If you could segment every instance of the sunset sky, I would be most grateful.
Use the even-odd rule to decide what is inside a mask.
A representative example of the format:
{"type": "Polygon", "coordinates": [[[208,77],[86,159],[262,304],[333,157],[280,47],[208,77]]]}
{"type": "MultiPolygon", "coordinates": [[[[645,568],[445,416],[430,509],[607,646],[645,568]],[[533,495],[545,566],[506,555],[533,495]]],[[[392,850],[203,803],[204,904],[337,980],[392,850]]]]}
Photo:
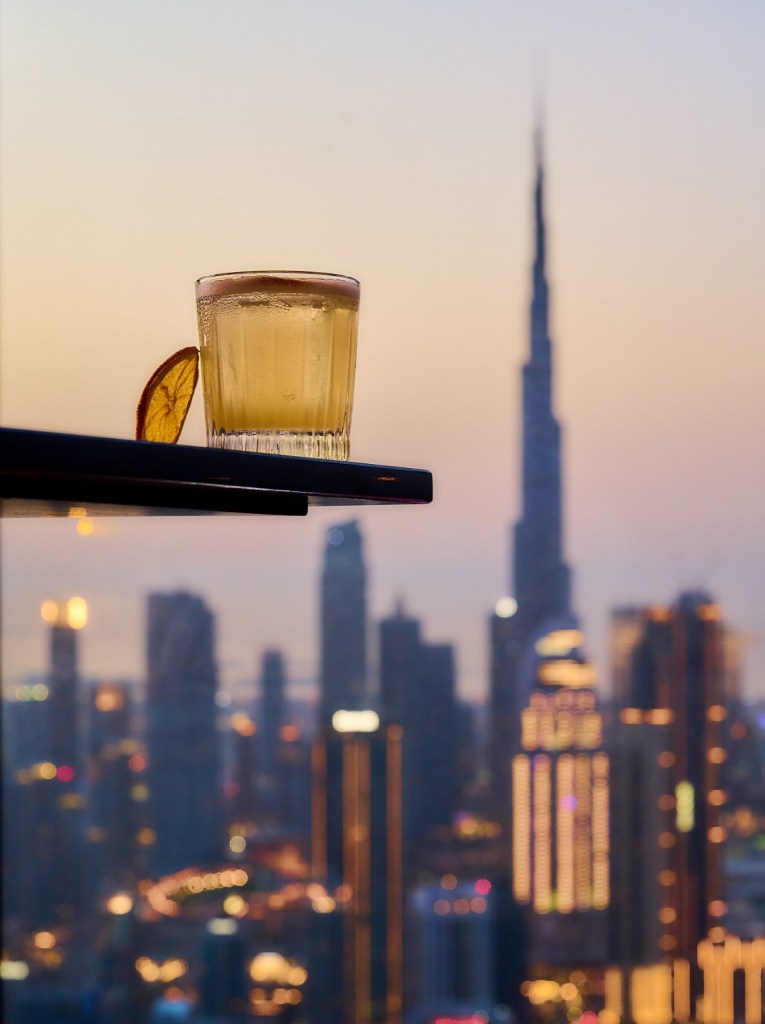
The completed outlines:
{"type": "MultiPolygon", "coordinates": [[[[606,690],[608,611],[624,603],[672,601],[681,589],[703,586],[722,602],[728,621],[747,635],[746,689],[765,699],[765,118],[765,5],[754,0],[550,3],[531,0],[389,0],[385,3],[242,0],[105,3],[101,0],[4,0],[0,17],[0,424],[130,438],[136,402],[146,378],[166,354],[196,341],[194,280],[206,273],[274,268],[332,271],[359,277],[362,293],[352,459],[431,469],[436,499],[431,507],[317,511],[300,521],[265,519],[99,520],[88,538],[64,521],[6,521],[2,527],[4,672],[7,686],[47,663],[41,601],[81,593],[91,605],[81,645],[83,674],[141,678],[145,595],[151,590],[190,589],[203,595],[216,614],[222,685],[253,677],[263,648],[283,647],[292,677],[311,678],[317,666],[318,580],[326,528],[351,516],[359,519],[366,544],[372,622],[388,614],[400,595],[430,640],[455,643],[461,692],[481,696],[488,672],[486,615],[509,588],[510,526],[519,512],[520,372],[527,346],[534,110],[544,101],[556,411],[563,425],[566,553],[574,572],[575,600],[606,690]]],[[[196,397],[182,441],[204,444],[201,399],[196,397]]]]}

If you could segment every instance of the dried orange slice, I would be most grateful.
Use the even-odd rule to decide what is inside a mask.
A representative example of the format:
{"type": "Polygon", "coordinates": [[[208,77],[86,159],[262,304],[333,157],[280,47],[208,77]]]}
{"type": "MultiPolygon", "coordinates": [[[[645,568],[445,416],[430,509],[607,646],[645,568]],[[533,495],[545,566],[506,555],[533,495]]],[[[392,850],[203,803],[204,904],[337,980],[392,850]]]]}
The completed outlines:
{"type": "Polygon", "coordinates": [[[176,443],[183,427],[198,379],[199,367],[199,353],[196,347],[190,346],[177,351],[162,363],[154,372],[144,388],[137,408],[136,419],[136,439],[169,443],[176,443]]]}

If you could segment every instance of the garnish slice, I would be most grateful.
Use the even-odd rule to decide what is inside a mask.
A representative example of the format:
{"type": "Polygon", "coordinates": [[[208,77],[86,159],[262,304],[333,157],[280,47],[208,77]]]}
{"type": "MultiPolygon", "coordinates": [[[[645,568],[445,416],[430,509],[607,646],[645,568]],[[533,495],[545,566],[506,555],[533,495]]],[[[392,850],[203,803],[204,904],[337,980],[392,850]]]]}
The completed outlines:
{"type": "Polygon", "coordinates": [[[199,353],[196,347],[190,346],[177,351],[162,363],[154,372],[144,388],[136,411],[136,439],[168,443],[176,443],[181,433],[197,383],[199,371],[199,353]]]}

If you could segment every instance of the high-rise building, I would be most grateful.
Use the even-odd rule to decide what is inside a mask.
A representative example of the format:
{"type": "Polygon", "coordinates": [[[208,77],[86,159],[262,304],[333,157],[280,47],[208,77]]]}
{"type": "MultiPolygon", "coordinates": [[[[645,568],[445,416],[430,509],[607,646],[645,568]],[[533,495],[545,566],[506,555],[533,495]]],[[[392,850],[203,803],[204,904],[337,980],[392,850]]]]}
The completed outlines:
{"type": "Polygon", "coordinates": [[[76,599],[66,603],[46,602],[44,606],[44,618],[50,623],[49,642],[50,735],[52,760],[57,766],[66,765],[72,769],[72,781],[80,775],[83,758],[82,748],[84,735],[79,708],[78,633],[83,623],[72,612],[71,607],[76,599]]]}
{"type": "MultiPolygon", "coordinates": [[[[618,784],[614,789],[615,844],[614,899],[618,922],[617,937],[620,959],[625,966],[670,958],[683,966],[680,1001],[691,1016],[703,985],[696,961],[700,942],[724,940],[726,905],[724,897],[722,849],[728,833],[723,820],[727,799],[722,778],[727,757],[725,728],[728,712],[724,689],[725,628],[720,607],[705,592],[683,593],[673,605],[620,609],[613,615],[614,687],[619,709],[619,725],[614,744],[618,784]],[[633,895],[636,884],[642,894],[639,902],[633,895]]],[[[634,1003],[633,992],[626,995],[634,1003]]]]}
{"type": "Polygon", "coordinates": [[[284,658],[282,652],[275,650],[266,650],[262,657],[259,685],[260,696],[259,711],[260,739],[259,750],[262,774],[273,776],[277,773],[277,757],[280,733],[286,722],[286,684],[284,658]]]}
{"type": "Polygon", "coordinates": [[[520,710],[525,706],[533,682],[530,658],[534,640],[551,629],[574,626],[570,603],[570,573],[563,556],[563,541],[561,476],[561,430],[553,409],[553,347],[549,327],[550,299],[546,265],[546,229],[544,211],[544,171],[540,131],[535,145],[534,238],[529,356],[522,373],[522,514],[515,526],[511,578],[513,598],[503,600],[490,620],[492,662],[490,699],[491,721],[489,762],[496,815],[508,825],[510,818],[510,759],[518,743],[520,710]]]}
{"type": "Polygon", "coordinates": [[[377,713],[369,709],[339,710],[317,740],[313,752],[312,867],[314,876],[332,891],[343,894],[343,934],[342,938],[343,990],[337,1004],[337,1024],[374,1024],[401,1020],[403,997],[403,898],[401,726],[381,727],[377,713]]]}
{"type": "Polygon", "coordinates": [[[278,790],[280,803],[277,819],[279,826],[284,830],[300,837],[306,837],[310,831],[311,809],[311,738],[295,721],[288,721],[280,730],[279,738],[278,759],[279,781],[278,790]]]}
{"type": "Polygon", "coordinates": [[[100,682],[88,693],[88,770],[90,789],[89,825],[87,835],[99,873],[111,881],[129,882],[135,867],[135,852],[139,823],[138,805],[146,793],[136,777],[144,761],[133,735],[133,701],[129,687],[125,683],[100,682]]]}
{"type": "Polygon", "coordinates": [[[85,624],[87,617],[85,601],[77,597],[65,603],[46,601],[42,609],[42,618],[50,626],[48,682],[31,688],[28,696],[44,698],[30,702],[47,721],[46,742],[44,761],[29,759],[13,778],[16,790],[13,800],[14,836],[24,835],[24,855],[18,858],[14,849],[8,862],[17,869],[11,906],[17,904],[26,927],[71,925],[85,912],[91,895],[85,837],[86,796],[83,771],[84,733],[80,707],[77,631],[85,624]]]}
{"type": "Polygon", "coordinates": [[[263,802],[260,797],[257,772],[259,730],[251,717],[242,711],[235,712],[229,719],[231,747],[231,774],[229,791],[228,824],[230,836],[245,836],[254,831],[258,824],[263,802]]]}
{"type": "Polygon", "coordinates": [[[214,657],[214,618],[201,598],[185,592],[149,595],[147,609],[146,727],[150,818],[155,837],[152,856],[154,870],[162,873],[220,857],[223,842],[222,827],[221,771],[216,704],[217,675],[214,657]]]}
{"type": "Polygon", "coordinates": [[[393,614],[380,622],[379,667],[380,676],[379,703],[381,718],[386,725],[396,724],[402,728],[404,795],[404,836],[409,866],[416,870],[416,847],[437,829],[449,829],[457,803],[457,761],[459,753],[460,724],[456,693],[454,653],[450,644],[427,644],[422,638],[420,621],[406,614],[400,602],[393,614]]]}
{"type": "Polygon", "coordinates": [[[603,914],[610,902],[609,847],[609,758],[603,747],[602,719],[594,692],[594,670],[582,651],[583,636],[579,630],[559,629],[536,640],[534,651],[536,659],[535,684],[521,718],[520,752],[512,760],[513,805],[512,858],[513,895],[517,903],[533,910],[530,931],[532,959],[561,964],[597,962],[605,956],[606,920],[603,914]]]}
{"type": "Polygon", "coordinates": [[[320,717],[322,722],[329,722],[336,710],[364,708],[367,702],[367,630],[366,577],[362,538],[357,521],[332,526],[327,532],[321,583],[320,606],[320,717]]]}

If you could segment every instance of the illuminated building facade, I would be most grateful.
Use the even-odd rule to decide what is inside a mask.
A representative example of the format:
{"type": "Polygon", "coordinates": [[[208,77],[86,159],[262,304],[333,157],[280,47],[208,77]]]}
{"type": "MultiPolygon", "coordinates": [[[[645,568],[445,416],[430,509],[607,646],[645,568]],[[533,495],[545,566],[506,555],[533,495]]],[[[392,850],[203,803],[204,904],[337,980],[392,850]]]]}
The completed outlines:
{"type": "Polygon", "coordinates": [[[217,727],[218,710],[216,704],[217,675],[214,659],[213,616],[200,597],[184,592],[148,596],[146,707],[146,728],[150,823],[154,833],[152,852],[152,870],[162,873],[220,856],[223,842],[223,809],[220,797],[221,769],[217,727]]]}
{"type": "Polygon", "coordinates": [[[513,808],[512,857],[512,883],[514,900],[533,911],[532,938],[535,958],[548,962],[595,958],[605,935],[602,922],[590,919],[585,927],[581,915],[606,910],[610,902],[610,860],[609,815],[610,764],[608,754],[603,750],[602,719],[594,696],[594,670],[581,652],[582,634],[577,630],[555,630],[536,641],[536,684],[521,715],[521,748],[512,761],[513,808]],[[549,915],[556,916],[552,922],[543,921],[549,915]]]}
{"type": "Polygon", "coordinates": [[[673,884],[663,887],[661,951],[665,954],[694,958],[698,942],[710,935],[721,938],[725,906],[722,889],[722,846],[727,834],[721,818],[728,798],[722,784],[727,755],[724,726],[728,715],[723,686],[723,643],[725,632],[721,610],[708,595],[701,593],[682,594],[674,606],[619,611],[614,618],[615,648],[615,686],[622,728],[641,725],[661,728],[667,744],[657,757],[658,765],[665,772],[660,798],[665,816],[656,842],[666,850],[673,884]]]}
{"type": "Polygon", "coordinates": [[[726,629],[720,608],[707,593],[683,593],[673,605],[619,609],[611,620],[615,694],[619,708],[619,723],[615,738],[615,757],[619,762],[619,806],[614,805],[616,851],[614,881],[618,955],[627,972],[623,988],[624,1005],[632,1011],[641,998],[628,967],[664,960],[673,961],[672,986],[683,1012],[674,1011],[679,1022],[696,1018],[702,991],[709,991],[710,978],[703,978],[702,947],[726,941],[722,849],[727,836],[724,815],[728,798],[724,784],[728,711],[725,690],[726,629]],[[631,894],[634,886],[642,893],[640,901],[631,894]],[[638,787],[636,775],[645,783],[638,787]]]}
{"type": "Polygon", "coordinates": [[[385,725],[399,725],[403,731],[404,828],[405,862],[415,867],[417,846],[437,829],[450,828],[457,801],[457,766],[460,731],[459,709],[457,704],[453,647],[446,644],[430,644],[422,641],[420,621],[405,614],[400,603],[393,615],[380,622],[379,666],[380,676],[379,698],[380,714],[385,725]],[[432,786],[434,765],[438,766],[438,786],[432,786]]]}
{"type": "Polygon", "coordinates": [[[320,716],[322,723],[328,723],[336,710],[365,708],[367,701],[367,634],[366,571],[364,562],[362,537],[356,520],[331,527],[327,532],[320,591],[320,716]]]}
{"type": "Polygon", "coordinates": [[[611,812],[612,855],[612,948],[619,951],[619,962],[631,965],[645,965],[655,963],[664,956],[665,928],[662,918],[668,916],[665,890],[673,884],[675,877],[666,838],[658,841],[672,823],[671,813],[675,803],[669,799],[671,787],[667,767],[662,767],[662,754],[669,749],[668,725],[640,721],[632,724],[614,723],[611,734],[611,752],[612,793],[611,812]]]}
{"type": "Polygon", "coordinates": [[[397,725],[381,727],[377,714],[370,710],[342,710],[335,713],[332,725],[318,738],[313,751],[312,864],[314,876],[345,897],[342,941],[343,989],[336,993],[335,1019],[349,1024],[396,1023],[401,1020],[403,999],[402,728],[397,725]]]}
{"type": "Polygon", "coordinates": [[[535,639],[555,626],[570,625],[573,621],[570,604],[570,571],[564,561],[561,468],[561,430],[553,410],[553,350],[549,322],[550,295],[546,267],[546,231],[544,209],[544,172],[540,132],[535,146],[534,227],[534,254],[529,330],[530,336],[529,357],[522,371],[522,447],[521,516],[514,529],[512,580],[512,605],[505,599],[490,620],[492,662],[490,700],[490,758],[495,812],[508,826],[511,818],[510,759],[518,743],[518,714],[525,705],[533,681],[528,668],[529,653],[535,639]]]}
{"type": "Polygon", "coordinates": [[[705,939],[699,943],[694,960],[666,958],[661,962],[624,968],[614,967],[606,969],[604,986],[605,1004],[600,1019],[615,1024],[633,1022],[651,1024],[762,1024],[765,1019],[765,937],[747,941],[733,935],[727,935],[716,941],[705,939]],[[697,969],[700,977],[695,987],[692,980],[697,969]]]}

